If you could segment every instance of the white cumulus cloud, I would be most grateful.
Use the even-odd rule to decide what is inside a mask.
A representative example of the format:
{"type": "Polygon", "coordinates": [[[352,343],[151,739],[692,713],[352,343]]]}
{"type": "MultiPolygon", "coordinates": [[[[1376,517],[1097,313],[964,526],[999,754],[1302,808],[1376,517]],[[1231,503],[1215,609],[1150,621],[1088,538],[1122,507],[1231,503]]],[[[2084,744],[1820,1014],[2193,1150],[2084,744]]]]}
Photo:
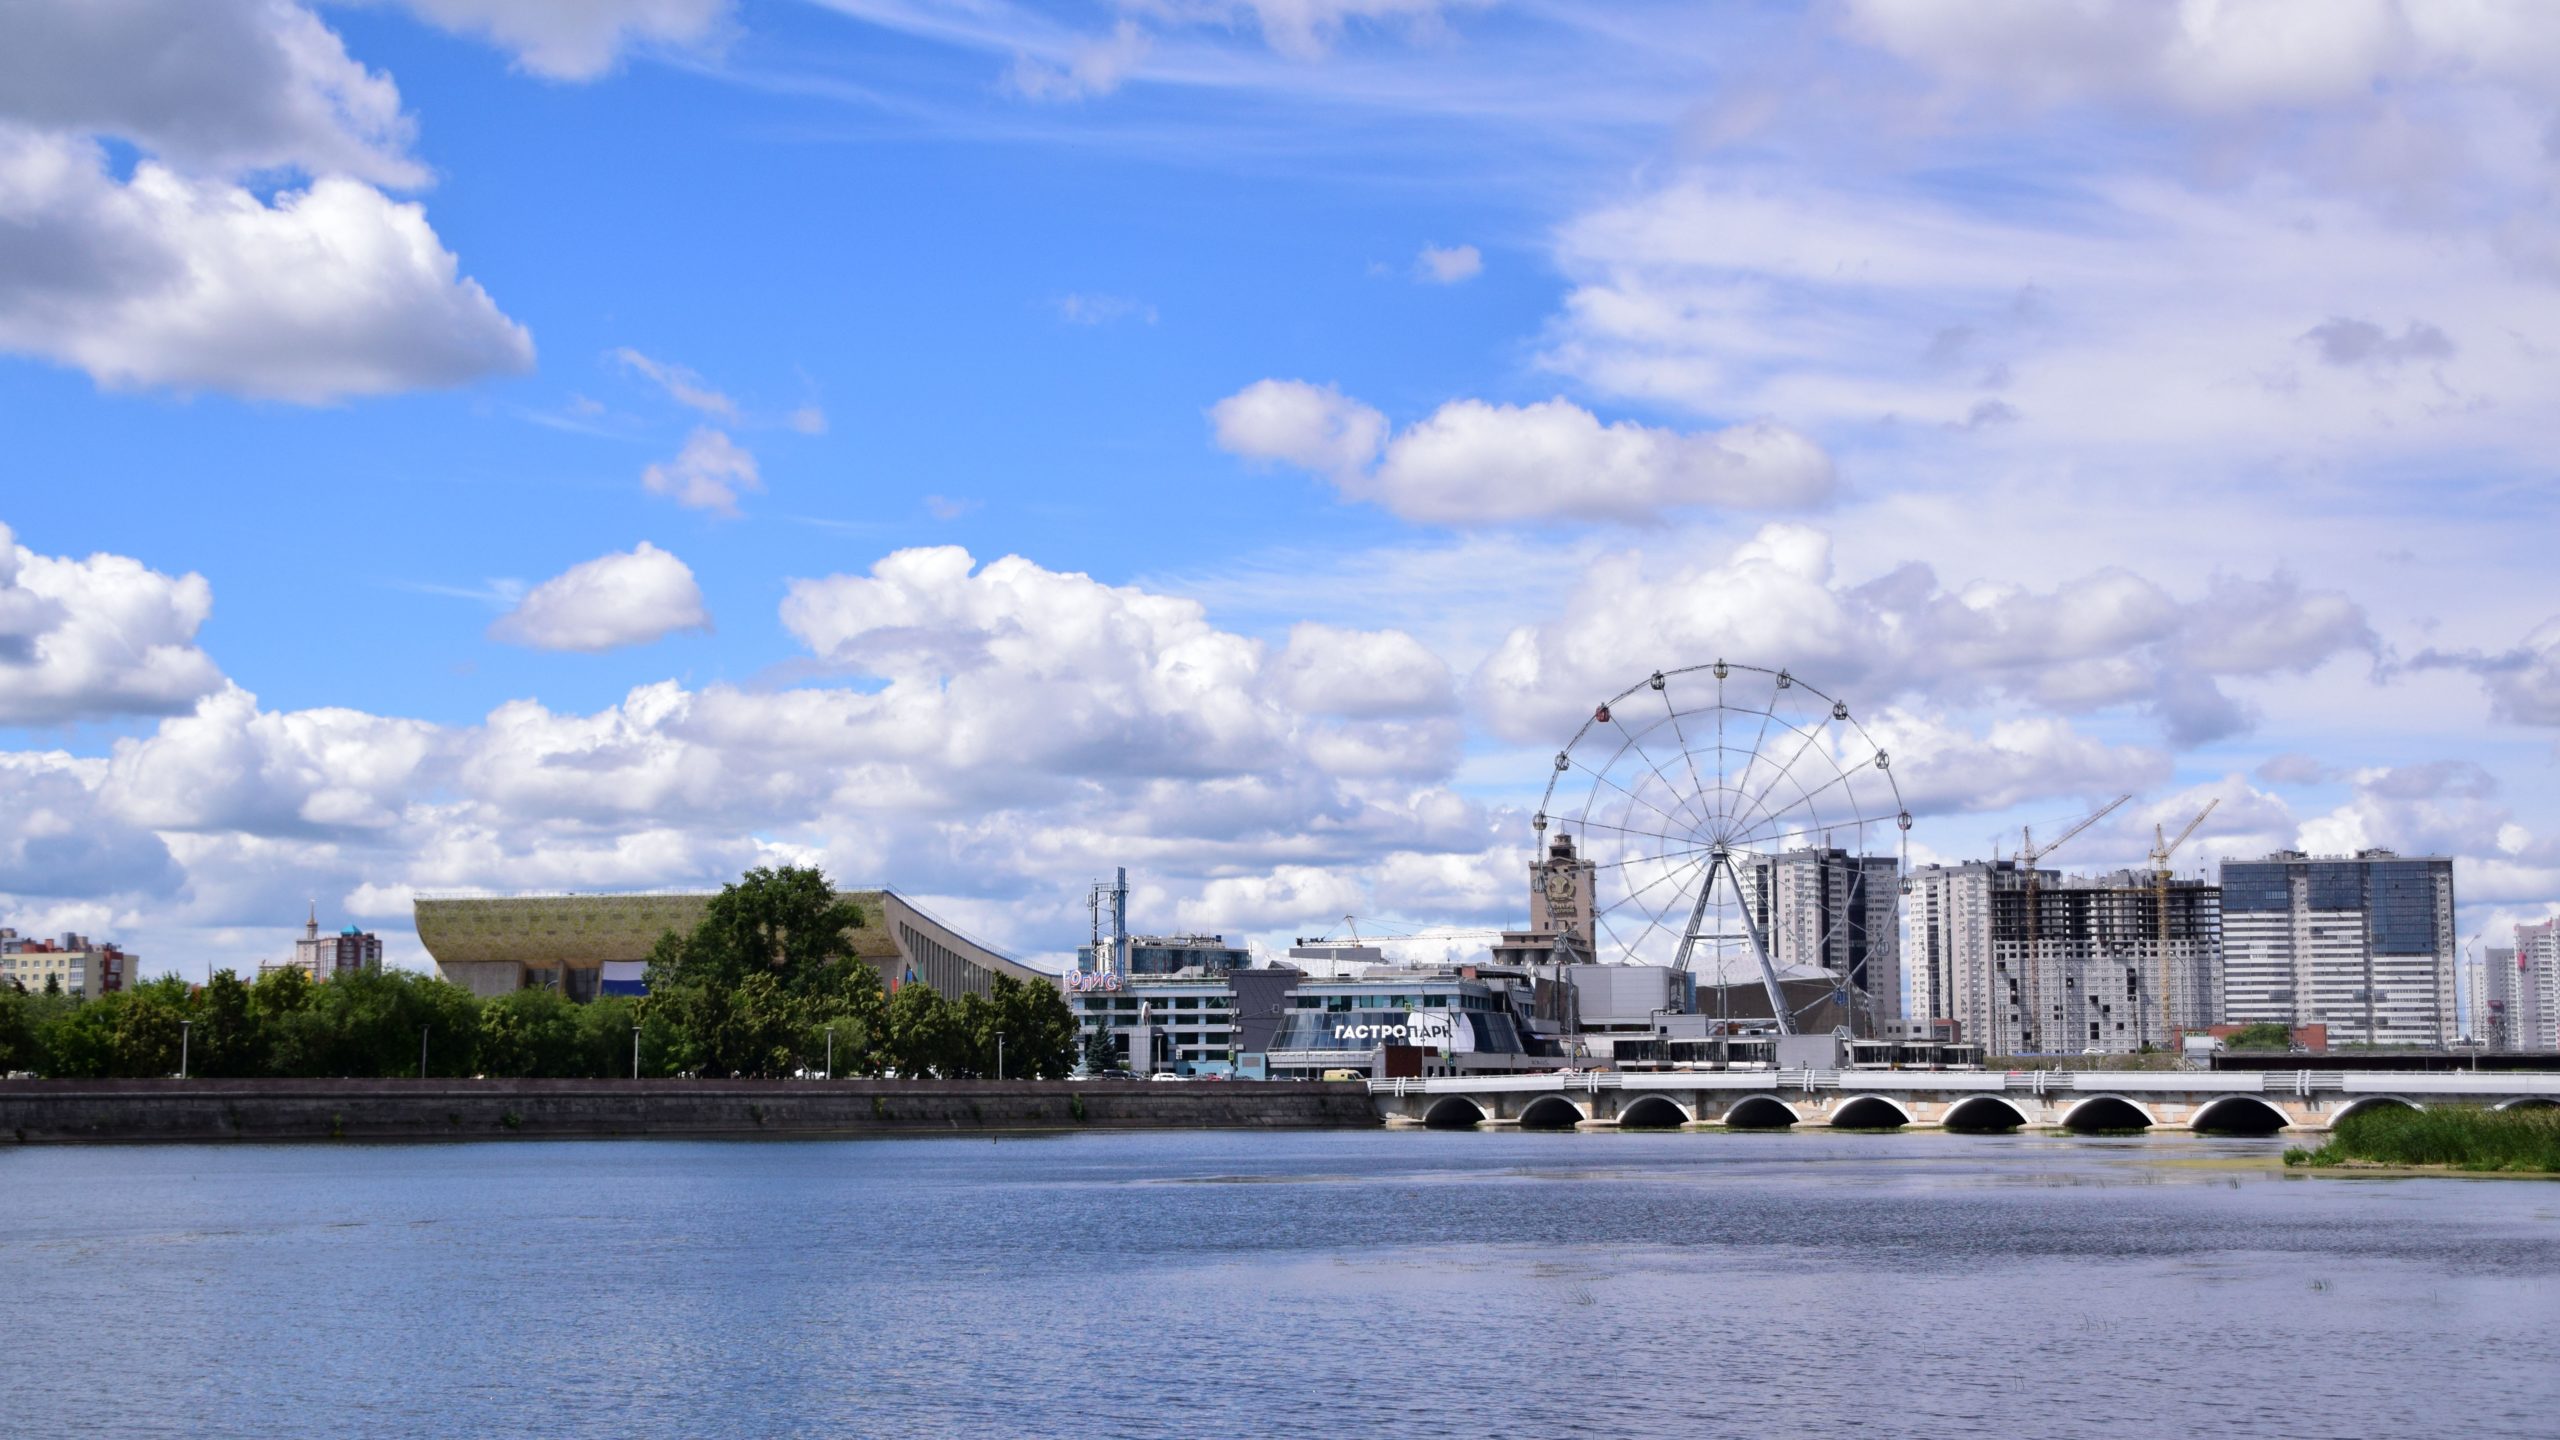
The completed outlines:
{"type": "Polygon", "coordinates": [[[105,155],[89,141],[0,125],[0,346],[82,368],[104,385],[210,389],[304,403],[456,384],[531,367],[533,343],[441,245],[417,204],[395,202],[359,180],[328,176],[267,201],[228,181],[191,178],[155,162],[140,164],[127,182],[110,176],[105,155]]]}
{"type": "Polygon", "coordinates": [[[1285,462],[1326,476],[1346,498],[1373,502],[1405,518],[1439,524],[1500,523],[1547,517],[1643,521],[1680,508],[1785,509],[1816,505],[1831,495],[1836,475],[1829,455],[1809,438],[1774,423],[1754,422],[1710,432],[1686,432],[1622,421],[1611,423],[1562,398],[1521,406],[1458,399],[1392,437],[1384,415],[1328,386],[1267,378],[1221,400],[1210,412],[1219,446],[1245,458],[1285,462]]]}
{"type": "Polygon", "coordinates": [[[0,115],[66,134],[118,134],[190,171],[225,174],[287,167],[401,185],[420,184],[426,172],[407,152],[413,130],[393,81],[351,60],[338,36],[306,9],[287,0],[113,0],[112,4],[35,2],[9,6],[7,45],[0,45],[0,115]]]}
{"type": "Polygon", "coordinates": [[[574,566],[530,590],[511,611],[491,625],[490,636],[505,642],[546,650],[592,652],[653,642],[679,630],[711,628],[694,573],[676,556],[643,540],[632,551],[612,553],[574,566]]]}
{"type": "Polygon", "coordinates": [[[169,576],[127,557],[99,554],[80,559],[40,555],[17,543],[8,527],[0,523],[0,724],[46,725],[126,714],[179,713],[222,684],[221,673],[195,640],[211,609],[211,588],[201,575],[169,576]]]}

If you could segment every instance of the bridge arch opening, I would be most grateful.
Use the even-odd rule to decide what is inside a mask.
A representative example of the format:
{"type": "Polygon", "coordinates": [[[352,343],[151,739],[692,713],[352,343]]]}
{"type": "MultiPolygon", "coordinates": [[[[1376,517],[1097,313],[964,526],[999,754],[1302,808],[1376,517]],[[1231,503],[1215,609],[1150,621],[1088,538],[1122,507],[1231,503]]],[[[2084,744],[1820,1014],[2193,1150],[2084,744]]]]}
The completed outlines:
{"type": "Polygon", "coordinates": [[[2499,1111],[2516,1111],[2560,1109],[2560,1101],[2542,1097],[2525,1097],[2500,1103],[2493,1108],[2499,1111]]]}
{"type": "Polygon", "coordinates": [[[1662,1129],[1675,1128],[1686,1123],[1689,1118],[1677,1103],[1664,1096],[1648,1095],[1635,1100],[1620,1110],[1618,1124],[1623,1129],[1662,1129]]]}
{"type": "Polygon", "coordinates": [[[1956,1102],[1946,1113],[1943,1124],[1950,1131],[1976,1133],[1997,1133],[2017,1130],[2027,1124],[2027,1116],[2009,1101],[1995,1096],[1975,1095],[1956,1102]]]}
{"type": "Polygon", "coordinates": [[[1746,1097],[1734,1103],[1725,1115],[1725,1123],[1730,1129],[1783,1129],[1793,1126],[1798,1118],[1790,1107],[1770,1096],[1756,1095],[1746,1097]]]}
{"type": "Polygon", "coordinates": [[[1546,1095],[1538,1098],[1525,1107],[1519,1118],[1519,1127],[1524,1130],[1566,1130],[1574,1128],[1584,1117],[1574,1103],[1556,1095],[1546,1095]]]}
{"type": "Polygon", "coordinates": [[[2065,1128],[2082,1134],[2141,1131],[2152,1127],[2152,1119],[2140,1106],[2119,1096],[2101,1095],[2081,1102],[2064,1115],[2062,1123],[2065,1128]]]}
{"type": "Polygon", "coordinates": [[[2331,1117],[2330,1124],[2332,1128],[2354,1115],[2383,1109],[2418,1110],[2422,1107],[2397,1096],[2374,1095],[2361,1097],[2348,1103],[2331,1117]]]}
{"type": "Polygon", "coordinates": [[[1477,1127],[1486,1117],[1484,1110],[1471,1100],[1457,1096],[1449,1096],[1436,1101],[1425,1114],[1424,1121],[1426,1127],[1434,1129],[1471,1129],[1477,1127]]]}
{"type": "Polygon", "coordinates": [[[2257,1136],[2272,1135],[2286,1128],[2292,1122],[2284,1112],[2261,1098],[2247,1095],[2230,1095],[2217,1098],[2200,1107],[2189,1126],[2198,1133],[2257,1136]]]}
{"type": "Polygon", "coordinates": [[[1899,1128],[1910,1122],[1911,1116],[1894,1102],[1878,1096],[1862,1095],[1849,1100],[1835,1109],[1829,1122],[1834,1129],[1861,1129],[1878,1130],[1899,1128]]]}

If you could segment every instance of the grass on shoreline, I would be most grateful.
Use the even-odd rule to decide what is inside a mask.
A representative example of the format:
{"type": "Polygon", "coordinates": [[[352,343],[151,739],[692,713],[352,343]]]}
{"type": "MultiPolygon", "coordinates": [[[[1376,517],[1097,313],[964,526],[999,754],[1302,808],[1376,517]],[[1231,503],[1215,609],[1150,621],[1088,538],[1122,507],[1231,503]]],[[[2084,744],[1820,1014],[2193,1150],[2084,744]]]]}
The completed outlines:
{"type": "Polygon", "coordinates": [[[2387,1105],[2348,1116],[2318,1149],[2288,1149],[2283,1159],[2288,1166],[2317,1168],[2368,1165],[2445,1167],[2465,1171],[2560,1174],[2560,1108],[2532,1107],[2500,1112],[2477,1107],[2450,1106],[2418,1111],[2387,1105]]]}

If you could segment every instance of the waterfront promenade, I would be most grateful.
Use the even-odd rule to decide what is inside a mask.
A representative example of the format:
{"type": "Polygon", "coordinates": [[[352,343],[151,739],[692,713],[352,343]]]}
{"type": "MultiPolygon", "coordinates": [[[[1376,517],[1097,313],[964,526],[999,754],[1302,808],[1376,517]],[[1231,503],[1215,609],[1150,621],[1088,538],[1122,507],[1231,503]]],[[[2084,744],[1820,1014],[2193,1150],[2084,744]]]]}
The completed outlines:
{"type": "Polygon", "coordinates": [[[430,1079],[0,1080],[0,1143],[47,1144],[154,1142],[818,1137],[1019,1130],[1375,1127],[1379,1122],[1360,1083],[1184,1083],[952,1080],[574,1080],[430,1079]]]}

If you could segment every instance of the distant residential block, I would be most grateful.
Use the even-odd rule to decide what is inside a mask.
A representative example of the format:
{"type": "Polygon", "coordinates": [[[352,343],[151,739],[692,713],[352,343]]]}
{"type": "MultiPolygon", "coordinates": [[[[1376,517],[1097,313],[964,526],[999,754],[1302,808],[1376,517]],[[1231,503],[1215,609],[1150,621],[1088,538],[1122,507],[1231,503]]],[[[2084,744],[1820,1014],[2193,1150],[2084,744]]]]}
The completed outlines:
{"type": "Polygon", "coordinates": [[[2332,1044],[2444,1046],[2455,1036],[2455,959],[2453,863],[2446,857],[2404,857],[2378,848],[2347,856],[2314,856],[2287,850],[2253,861],[2225,861],[2221,867],[2226,1019],[2233,1023],[2326,1024],[2332,1044]]]}

